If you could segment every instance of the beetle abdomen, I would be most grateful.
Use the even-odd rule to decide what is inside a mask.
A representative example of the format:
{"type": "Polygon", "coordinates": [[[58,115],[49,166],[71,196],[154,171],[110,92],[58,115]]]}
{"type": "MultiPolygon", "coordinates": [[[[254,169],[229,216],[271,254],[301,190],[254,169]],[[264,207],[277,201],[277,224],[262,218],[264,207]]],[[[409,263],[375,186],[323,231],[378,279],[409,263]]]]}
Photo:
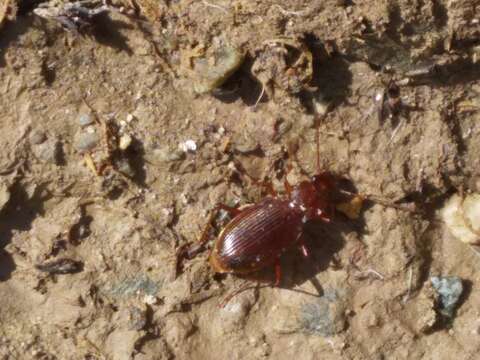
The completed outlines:
{"type": "Polygon", "coordinates": [[[221,233],[214,247],[211,257],[211,262],[215,270],[219,272],[249,272],[258,270],[273,263],[284,250],[295,244],[302,230],[302,225],[301,215],[289,207],[289,201],[268,198],[260,203],[246,209],[236,216],[229,222],[221,233]]]}

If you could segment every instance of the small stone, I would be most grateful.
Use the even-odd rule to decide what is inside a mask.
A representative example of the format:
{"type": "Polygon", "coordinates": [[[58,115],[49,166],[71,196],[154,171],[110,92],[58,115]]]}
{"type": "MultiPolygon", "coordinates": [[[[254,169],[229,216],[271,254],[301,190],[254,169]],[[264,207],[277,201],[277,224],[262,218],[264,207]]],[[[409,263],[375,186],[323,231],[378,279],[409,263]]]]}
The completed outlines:
{"type": "Polygon", "coordinates": [[[118,171],[128,177],[133,178],[135,175],[135,171],[128,160],[124,158],[120,158],[115,160],[115,166],[118,171]]]}
{"type": "Polygon", "coordinates": [[[440,313],[448,317],[452,317],[463,292],[463,287],[462,280],[458,277],[454,276],[446,277],[439,277],[435,276],[430,278],[433,287],[439,296],[440,304],[439,302],[440,309],[440,313]]]}
{"type": "Polygon", "coordinates": [[[256,140],[251,137],[248,137],[244,136],[243,138],[237,139],[236,140],[234,146],[235,150],[239,152],[244,154],[253,152],[259,148],[259,144],[256,140]]]}
{"type": "Polygon", "coordinates": [[[321,116],[322,116],[326,115],[330,108],[331,104],[331,103],[326,100],[321,96],[317,97],[319,98],[315,98],[314,97],[313,102],[315,113],[321,116]]]}
{"type": "Polygon", "coordinates": [[[32,151],[36,157],[40,160],[44,162],[55,164],[59,163],[59,159],[61,151],[61,144],[57,139],[52,139],[41,143],[33,147],[32,146],[32,151]]]}
{"type": "Polygon", "coordinates": [[[441,211],[441,215],[448,229],[453,236],[461,241],[471,245],[480,245],[480,193],[473,193],[462,197],[457,194],[453,195],[446,203],[441,211]]]}
{"type": "Polygon", "coordinates": [[[127,113],[126,122],[128,123],[132,122],[134,119],[134,115],[129,113],[128,115],[127,113]]]}
{"type": "Polygon", "coordinates": [[[94,120],[92,116],[89,114],[81,114],[79,117],[78,122],[81,127],[85,127],[90,125],[93,124],[94,120]]]}
{"type": "Polygon", "coordinates": [[[152,156],[149,156],[151,162],[155,164],[156,163],[161,163],[178,161],[183,159],[185,155],[183,151],[179,149],[171,149],[171,148],[167,146],[162,148],[153,150],[152,156]]]}
{"type": "Polygon", "coordinates": [[[179,145],[180,149],[184,151],[185,152],[195,152],[197,149],[197,145],[195,141],[190,139],[179,145]]]}
{"type": "Polygon", "coordinates": [[[84,153],[90,151],[95,148],[100,140],[99,136],[96,132],[92,133],[82,131],[82,132],[77,133],[77,134],[74,141],[74,145],[75,149],[81,153],[84,153]]]}
{"type": "Polygon", "coordinates": [[[33,130],[29,137],[31,145],[37,145],[43,143],[47,138],[45,132],[41,130],[37,129],[35,130],[33,130]]]}
{"type": "Polygon", "coordinates": [[[146,295],[143,299],[143,302],[148,305],[156,305],[158,302],[158,298],[156,296],[149,294],[150,295],[146,295]]]}
{"type": "Polygon", "coordinates": [[[245,58],[244,54],[233,46],[220,42],[214,46],[213,52],[210,57],[197,58],[194,62],[194,68],[196,75],[193,86],[195,91],[199,94],[207,93],[222,85],[242,64],[245,58]]]}
{"type": "Polygon", "coordinates": [[[133,139],[132,138],[129,134],[125,134],[121,136],[119,140],[119,146],[120,150],[126,150],[131,144],[133,139]]]}
{"type": "MultiPolygon", "coordinates": [[[[324,296],[317,301],[304,304],[301,309],[301,316],[300,321],[302,326],[308,333],[317,334],[324,336],[330,336],[335,335],[343,331],[345,327],[345,306],[337,294],[336,291],[327,289],[324,296]]],[[[369,326],[372,326],[372,319],[368,319],[369,326]]]]}

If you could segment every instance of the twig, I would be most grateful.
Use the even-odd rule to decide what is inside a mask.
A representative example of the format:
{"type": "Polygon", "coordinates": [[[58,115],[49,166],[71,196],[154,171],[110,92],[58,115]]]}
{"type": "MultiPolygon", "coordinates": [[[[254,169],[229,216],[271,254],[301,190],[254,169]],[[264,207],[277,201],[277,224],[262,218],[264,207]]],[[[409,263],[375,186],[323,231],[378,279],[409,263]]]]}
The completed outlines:
{"type": "Polygon", "coordinates": [[[399,130],[403,125],[405,122],[403,118],[402,119],[398,125],[393,131],[391,137],[389,141],[389,145],[391,143],[399,130]]]}
{"type": "Polygon", "coordinates": [[[259,104],[264,95],[265,91],[265,87],[262,83],[262,89],[260,94],[253,107],[253,109],[256,109],[257,105],[259,104]]]}
{"type": "Polygon", "coordinates": [[[368,269],[365,271],[363,271],[367,274],[372,274],[376,276],[381,280],[384,280],[384,276],[375,270],[373,269],[368,269]]]}
{"type": "Polygon", "coordinates": [[[413,271],[412,267],[410,267],[409,272],[408,284],[408,288],[407,293],[404,299],[403,298],[403,303],[405,303],[409,300],[411,292],[413,277],[413,271]]]}

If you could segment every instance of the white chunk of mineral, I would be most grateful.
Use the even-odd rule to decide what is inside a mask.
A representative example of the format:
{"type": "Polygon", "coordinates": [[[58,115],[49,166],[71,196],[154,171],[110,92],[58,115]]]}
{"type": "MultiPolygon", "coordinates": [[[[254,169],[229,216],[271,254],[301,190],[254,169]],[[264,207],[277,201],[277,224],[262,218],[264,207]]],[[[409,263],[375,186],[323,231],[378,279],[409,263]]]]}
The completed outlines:
{"type": "Polygon", "coordinates": [[[468,194],[463,198],[457,194],[453,195],[446,203],[444,207],[441,211],[442,218],[452,235],[463,242],[473,245],[480,245],[480,194],[472,193],[474,194],[468,194]]]}

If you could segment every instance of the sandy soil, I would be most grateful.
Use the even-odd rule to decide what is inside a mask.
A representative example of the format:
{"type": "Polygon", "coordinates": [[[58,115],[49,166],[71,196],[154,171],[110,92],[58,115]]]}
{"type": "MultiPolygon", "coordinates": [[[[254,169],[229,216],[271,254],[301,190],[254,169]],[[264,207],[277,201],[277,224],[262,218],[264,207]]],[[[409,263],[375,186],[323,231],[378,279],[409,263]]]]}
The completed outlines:
{"type": "Polygon", "coordinates": [[[436,214],[450,194],[460,191],[479,191],[480,113],[480,0],[431,1],[242,0],[224,1],[162,0],[157,4],[138,2],[142,19],[115,11],[97,18],[84,35],[77,36],[62,29],[58,22],[33,15],[34,1],[20,8],[16,18],[5,22],[0,32],[0,115],[2,151],[0,158],[0,349],[1,359],[332,359],[476,359],[480,350],[480,295],[479,256],[473,248],[451,237],[436,214]],[[215,203],[244,204],[260,200],[260,189],[238,170],[240,163],[252,178],[270,177],[280,193],[287,163],[294,167],[287,177],[293,184],[316,172],[316,123],[312,108],[326,113],[319,125],[321,167],[349,180],[357,191],[406,206],[417,205],[419,214],[371,203],[365,204],[360,218],[351,220],[339,213],[332,224],[310,224],[304,229],[315,263],[305,261],[295,248],[282,257],[283,280],[279,289],[267,286],[242,292],[220,309],[221,300],[244,281],[235,276],[213,276],[205,252],[186,263],[183,271],[176,277],[175,248],[198,238],[215,203]],[[246,57],[243,64],[221,89],[198,95],[215,50],[227,45],[246,57]],[[430,283],[430,276],[459,276],[465,288],[451,318],[440,314],[438,297],[430,283]],[[392,78],[400,86],[400,103],[394,116],[379,116],[380,98],[392,78]],[[301,58],[305,61],[293,70],[291,58],[301,58]]]}

